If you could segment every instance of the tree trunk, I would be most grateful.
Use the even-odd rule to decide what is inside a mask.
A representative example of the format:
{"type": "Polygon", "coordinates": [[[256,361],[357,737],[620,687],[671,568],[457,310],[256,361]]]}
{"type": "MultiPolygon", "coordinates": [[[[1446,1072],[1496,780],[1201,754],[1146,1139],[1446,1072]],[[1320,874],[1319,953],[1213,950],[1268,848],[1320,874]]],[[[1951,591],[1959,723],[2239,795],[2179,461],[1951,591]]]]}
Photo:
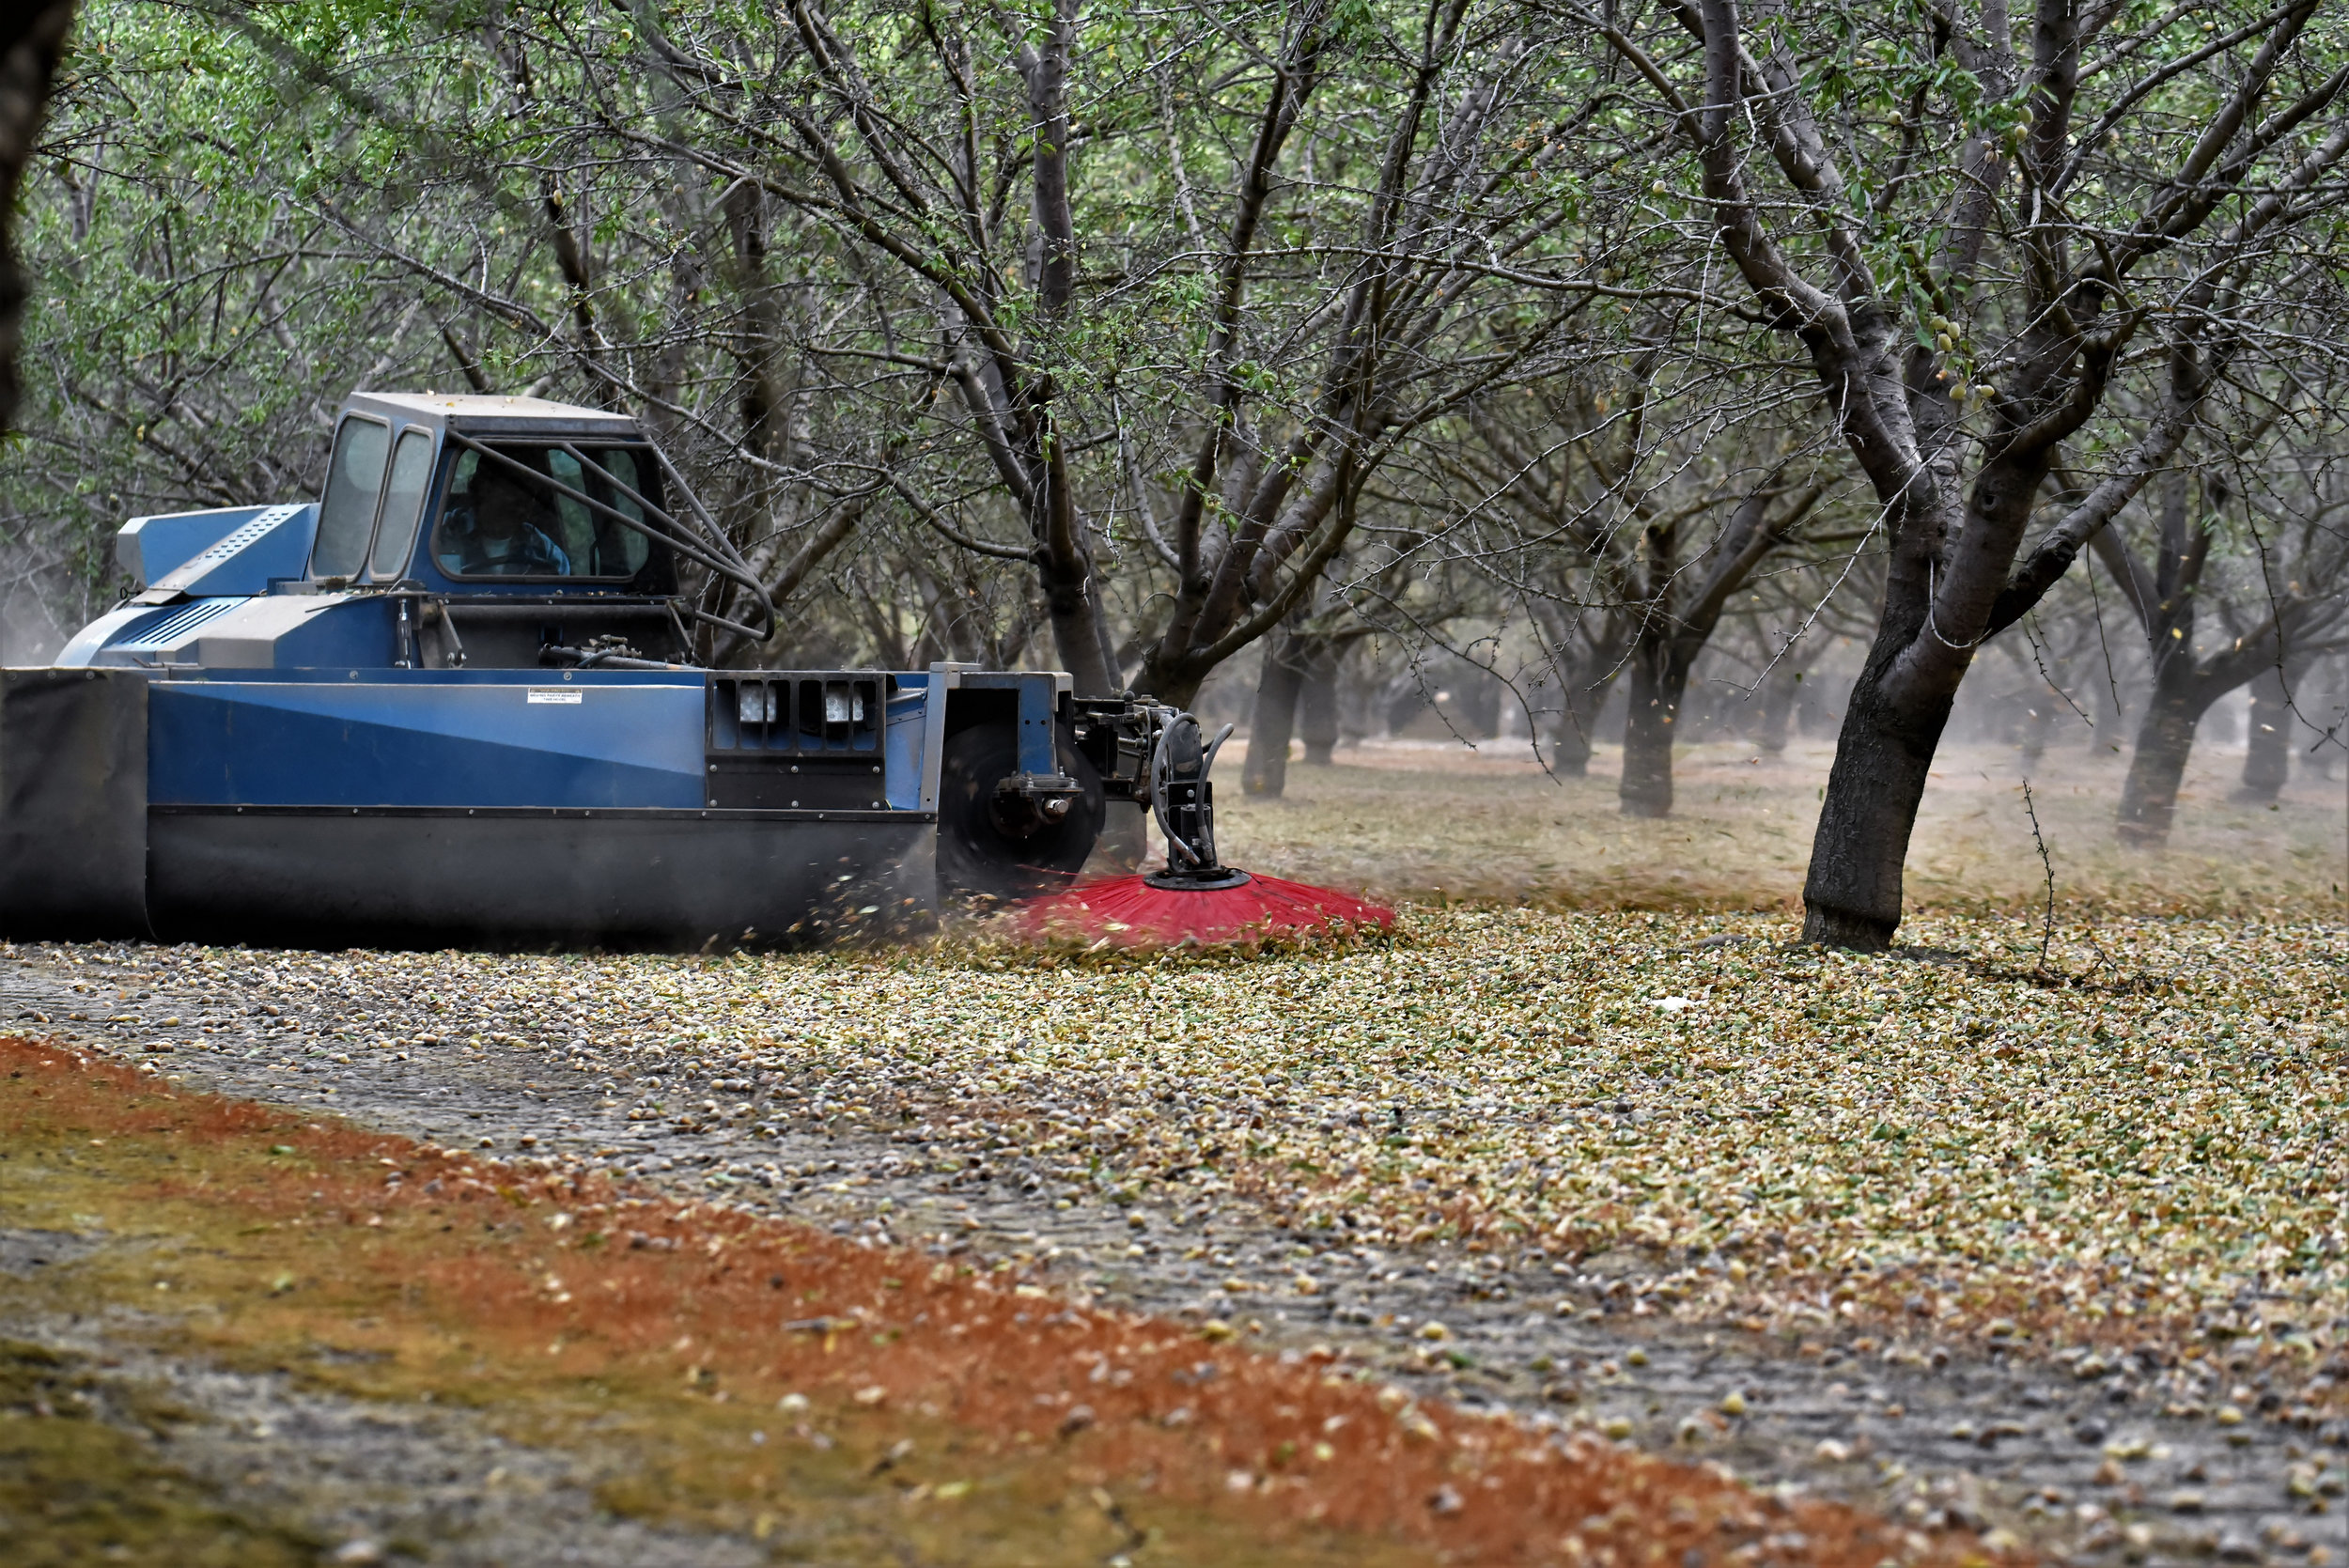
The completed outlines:
{"type": "MultiPolygon", "coordinates": [[[[1135,691],[1165,705],[1184,710],[1190,707],[1205,681],[1205,675],[1186,672],[1154,671],[1145,656],[1145,661],[1135,676],[1135,691]]],[[[1252,753],[1253,748],[1252,717],[1252,753]]],[[[1268,646],[1268,642],[1258,644],[1268,646]]]]}
{"type": "Polygon", "coordinates": [[[2242,778],[2242,795],[2250,801],[2274,801],[2289,778],[2293,734],[2293,720],[2284,672],[2276,666],[2268,666],[2250,683],[2249,730],[2242,778]]]}
{"type": "Polygon", "coordinates": [[[2043,758],[2056,722],[2056,699],[2050,694],[2040,694],[2031,699],[2027,709],[2018,744],[2023,766],[2027,768],[2036,768],[2043,758]]]}
{"type": "Polygon", "coordinates": [[[1299,734],[1304,744],[1304,762],[1312,767],[1330,767],[1340,733],[1337,683],[1338,647],[1328,638],[1319,638],[1311,644],[1302,666],[1299,710],[1299,734]]]}
{"type": "Polygon", "coordinates": [[[1264,660],[1251,721],[1249,747],[1242,780],[1244,793],[1252,796],[1279,799],[1284,792],[1286,768],[1302,678],[1301,660],[1294,635],[1283,635],[1266,641],[1264,660]]]}
{"type": "Polygon", "coordinates": [[[2209,701],[2189,690],[2161,691],[2158,686],[2139,728],[2121,800],[2115,831],[2123,844],[2144,848],[2160,848],[2169,837],[2183,775],[2190,755],[2196,729],[2209,701]]]}
{"type": "Polygon", "coordinates": [[[1763,702],[1756,739],[1759,750],[1774,757],[1781,755],[1787,745],[1791,722],[1799,694],[1805,672],[1782,660],[1769,675],[1763,695],[1763,702]]]}
{"type": "Polygon", "coordinates": [[[1089,560],[1077,553],[1070,559],[1052,559],[1040,566],[1046,608],[1054,637],[1055,651],[1063,668],[1071,673],[1074,691],[1079,697],[1110,695],[1117,687],[1104,651],[1104,640],[1089,560]]]}
{"type": "MultiPolygon", "coordinates": [[[[2305,682],[2300,699],[2303,712],[2312,719],[2320,731],[2341,722],[2345,696],[2349,698],[2349,673],[2336,655],[2318,666],[2328,677],[2323,684],[2305,682]]],[[[2325,783],[2333,779],[2333,766],[2342,748],[2339,730],[2320,741],[2316,736],[2306,736],[2291,749],[2296,753],[2296,767],[2304,777],[2325,783]]]]}
{"type": "MultiPolygon", "coordinates": [[[[1119,685],[1094,567],[1078,508],[1050,376],[1039,373],[1019,391],[1034,400],[1025,418],[1034,445],[1030,471],[1039,514],[1031,521],[1040,546],[1039,575],[1058,656],[1079,696],[1107,696],[1119,685]]],[[[1057,322],[1071,307],[1077,253],[1068,174],[1069,126],[1067,71],[1075,37],[1075,0],[1056,0],[1018,63],[1027,88],[1033,138],[1033,205],[1036,240],[1034,285],[1041,315],[1057,322]]]]}
{"type": "Polygon", "coordinates": [[[1672,752],[1690,661],[1678,654],[1669,640],[1658,639],[1639,648],[1632,658],[1619,798],[1623,815],[1657,819],[1670,815],[1673,802],[1672,752]]]}
{"type": "Polygon", "coordinates": [[[21,385],[17,369],[23,314],[30,290],[14,241],[22,178],[32,160],[74,14],[70,0],[43,5],[36,1],[16,5],[0,23],[0,432],[15,428],[21,385]]]}
{"type": "Polygon", "coordinates": [[[1567,710],[1554,728],[1552,738],[1552,765],[1556,773],[1563,777],[1582,778],[1587,776],[1589,763],[1594,752],[1589,726],[1595,713],[1578,714],[1570,702],[1567,710]]]}
{"type": "Polygon", "coordinates": [[[1589,762],[1594,753],[1587,727],[1587,715],[1584,723],[1576,723],[1570,710],[1554,728],[1551,744],[1553,770],[1561,777],[1587,778],[1589,762]]]}
{"type": "Polygon", "coordinates": [[[1612,692],[1619,665],[1615,657],[1602,661],[1595,657],[1570,669],[1561,669],[1561,711],[1551,729],[1552,765],[1560,776],[1585,778],[1602,718],[1612,692]]]}
{"type": "MultiPolygon", "coordinates": [[[[1864,668],[1848,699],[1817,829],[1805,890],[1804,941],[1869,952],[1887,949],[1901,920],[1904,862],[1933,759],[1954,700],[1954,687],[1920,699],[1903,709],[1885,700],[1879,688],[1890,656],[1864,668]]],[[[1879,645],[1897,644],[1880,635],[1879,645]]]]}

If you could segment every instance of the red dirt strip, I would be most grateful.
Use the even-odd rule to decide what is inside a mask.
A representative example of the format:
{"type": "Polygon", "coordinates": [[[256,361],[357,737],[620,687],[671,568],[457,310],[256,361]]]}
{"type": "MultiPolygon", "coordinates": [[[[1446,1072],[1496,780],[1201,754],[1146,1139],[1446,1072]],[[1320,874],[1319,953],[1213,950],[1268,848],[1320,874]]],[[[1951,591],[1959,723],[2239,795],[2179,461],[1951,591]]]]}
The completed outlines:
{"type": "Polygon", "coordinates": [[[1355,1375],[1328,1351],[1254,1352],[1221,1330],[1092,1306],[1012,1274],[657,1194],[550,1161],[501,1162],[167,1084],[149,1074],[38,1041],[0,1041],[0,1136],[61,1126],[93,1138],[169,1141],[187,1173],[154,1185],[156,1201],[228,1207],[253,1221],[339,1226],[341,1266],[392,1271],[441,1323],[457,1323],[484,1352],[576,1374],[659,1372],[704,1397],[771,1403],[788,1391],[867,1423],[896,1419],[961,1429],[1010,1461],[1057,1455],[1073,1483],[1123,1485],[1191,1506],[1421,1545],[1453,1562],[1874,1567],[1986,1562],[1970,1535],[1925,1536],[1838,1503],[1759,1494],[1717,1471],[1629,1451],[1589,1432],[1548,1431],[1463,1412],[1355,1375]]]}

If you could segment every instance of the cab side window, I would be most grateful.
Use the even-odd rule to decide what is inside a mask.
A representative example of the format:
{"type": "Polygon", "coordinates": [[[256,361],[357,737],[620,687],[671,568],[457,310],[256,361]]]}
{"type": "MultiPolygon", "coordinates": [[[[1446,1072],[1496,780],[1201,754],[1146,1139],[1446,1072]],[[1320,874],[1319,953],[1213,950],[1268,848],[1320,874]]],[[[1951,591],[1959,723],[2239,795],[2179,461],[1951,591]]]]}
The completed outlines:
{"type": "Polygon", "coordinates": [[[406,567],[430,481],[432,463],[432,438],[424,430],[412,427],[400,436],[391,464],[382,510],[370,562],[371,576],[380,582],[397,579],[406,567]]]}
{"type": "Polygon", "coordinates": [[[337,433],[320,512],[312,562],[313,577],[354,578],[366,564],[384,480],[390,440],[389,427],[375,421],[356,417],[346,420],[337,433]]]}

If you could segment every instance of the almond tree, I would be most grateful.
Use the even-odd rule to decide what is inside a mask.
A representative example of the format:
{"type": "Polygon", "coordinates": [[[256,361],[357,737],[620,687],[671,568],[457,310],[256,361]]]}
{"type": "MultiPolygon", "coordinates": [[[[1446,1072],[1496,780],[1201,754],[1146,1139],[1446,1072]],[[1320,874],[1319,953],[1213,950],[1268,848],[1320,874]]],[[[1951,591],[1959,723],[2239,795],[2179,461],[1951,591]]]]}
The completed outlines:
{"type": "Polygon", "coordinates": [[[16,365],[21,337],[21,319],[28,290],[12,233],[23,175],[32,157],[73,20],[73,0],[21,1],[0,18],[0,433],[13,427],[20,395],[16,365]]]}
{"type": "Polygon", "coordinates": [[[2263,357],[2310,352],[2308,337],[2259,333],[2326,271],[2302,240],[2334,212],[2349,126],[2336,112],[2349,70],[2315,0],[2159,9],[2115,0],[2039,0],[2014,13],[2003,0],[1916,0],[1863,10],[1795,0],[1665,0],[1620,22],[1579,12],[1644,85],[1656,120],[1693,163],[1697,193],[1679,226],[1678,255],[1719,260],[1743,290],[1711,318],[1711,331],[1777,341],[1800,354],[1855,467],[1873,489],[1890,558],[1874,641],[1846,708],[1805,887],[1807,939],[1863,949],[1887,945],[1901,921],[1902,865],[1937,745],[1976,646],[2029,610],[2186,440],[2215,380],[2263,357]],[[2061,460],[2095,472],[2077,503],[2043,512],[2045,481],[2061,460]],[[2152,385],[2143,419],[2116,416],[2110,393],[2123,380],[2152,385]]]}
{"type": "Polygon", "coordinates": [[[994,543],[957,522],[926,476],[900,469],[888,478],[900,502],[957,545],[1018,553],[1039,574],[1060,659],[1086,691],[1121,686],[1127,676],[1102,604],[1101,526],[1125,486],[1080,460],[1142,409],[1168,462],[1136,491],[1149,556],[1172,578],[1132,678],[1162,700],[1186,703],[1214,667],[1283,623],[1347,543],[1366,479],[1396,448],[1473,390],[1544,366],[1590,295],[1549,268],[1548,188],[1570,150],[1563,131],[1586,106],[1511,7],[1448,0],[1345,12],[1325,0],[1263,12],[1172,11],[1156,27],[1081,13],[1074,0],[982,18],[928,7],[791,0],[793,41],[772,81],[754,89],[684,39],[650,40],[684,98],[680,129],[630,138],[715,176],[754,185],[913,289],[928,327],[883,354],[952,387],[959,424],[1023,524],[1024,540],[994,543]],[[1158,193],[1147,219],[1130,193],[1139,175],[1158,193]],[[1486,326],[1496,310],[1512,318],[1505,340],[1486,326]]]}
{"type": "Polygon", "coordinates": [[[2295,657],[2289,663],[2279,662],[2255,676],[2249,686],[2246,756],[2241,777],[2240,798],[2256,802],[2275,800],[2290,778],[2295,740],[2304,734],[2322,732],[2298,722],[2299,691],[2314,660],[2295,657]]]}
{"type": "Polygon", "coordinates": [[[2092,548],[2120,588],[2144,639],[2154,678],[2117,811],[2116,829],[2123,843],[2151,848],[2167,842],[2199,722],[2219,697],[2266,677],[2275,683],[2270,713],[2254,715],[2274,726],[2288,722],[2285,672],[2349,644],[2349,534],[2341,524],[2349,501],[2322,458],[2294,463],[2288,452],[2245,481],[2240,518],[2229,519],[2237,505],[2235,464],[2214,461],[2170,470],[2156,486],[2145,552],[2119,527],[2098,534],[2092,548]]]}
{"type": "Polygon", "coordinates": [[[1625,815],[1647,817],[1669,816],[1673,800],[1672,751],[1690,674],[1732,600],[1768,556],[1790,540],[1827,491],[1823,483],[1797,485],[1776,471],[1729,506],[1729,515],[1706,548],[1692,558],[1686,554],[1680,523],[1660,519],[1641,529],[1631,577],[1635,628],[1628,656],[1629,688],[1619,797],[1625,815]]]}
{"type": "Polygon", "coordinates": [[[699,439],[754,480],[745,492],[794,498],[767,538],[804,538],[791,565],[889,514],[949,547],[1034,574],[1060,661],[1088,692],[1135,683],[1180,704],[1217,665],[1281,624],[1352,536],[1368,476],[1465,399],[1584,352],[1581,318],[1600,294],[1560,219],[1589,150],[1579,133],[1600,112],[1570,21],[1500,0],[1392,0],[1239,8],[1202,0],[1144,13],[1051,0],[973,9],[918,0],[786,0],[770,10],[623,8],[560,0],[378,11],[378,34],[354,38],[349,8],[208,0],[288,80],[386,130],[410,157],[354,162],[294,193],[435,301],[478,313],[587,395],[699,439]],[[720,349],[739,361],[743,417],[729,430],[664,367],[720,349]],[[707,338],[697,302],[716,287],[741,302],[707,338]],[[791,432],[835,418],[831,442],[791,432]]]}
{"type": "MultiPolygon", "coordinates": [[[[1529,620],[1542,654],[1528,684],[1560,688],[1555,743],[1551,767],[1572,777],[1586,772],[1595,713],[1619,675],[1628,689],[1619,796],[1626,815],[1663,817],[1672,809],[1672,752],[1689,675],[1726,614],[1766,565],[1796,539],[1828,489],[1813,455],[1789,443],[1813,441],[1807,427],[1773,428],[1735,385],[1681,362],[1664,384],[1660,353],[1637,352],[1615,377],[1585,376],[1490,400],[1470,411],[1470,433],[1442,453],[1443,490],[1419,506],[1460,519],[1442,535],[1451,552],[1473,563],[1529,620]]],[[[1669,336],[1668,322],[1641,335],[1669,336]]]]}
{"type": "Polygon", "coordinates": [[[1426,512],[1449,508],[1475,521],[1461,548],[1492,578],[1504,602],[1521,606],[1540,651],[1536,668],[1522,677],[1536,731],[1548,731],[1548,767],[1566,778],[1586,776],[1600,712],[1627,661],[1639,619],[1626,592],[1632,528],[1623,516],[1644,502],[1629,482],[1642,454],[1646,416],[1645,378],[1635,374],[1618,382],[1579,378],[1482,402],[1468,411],[1464,435],[1442,453],[1443,502],[1420,504],[1426,512]]]}

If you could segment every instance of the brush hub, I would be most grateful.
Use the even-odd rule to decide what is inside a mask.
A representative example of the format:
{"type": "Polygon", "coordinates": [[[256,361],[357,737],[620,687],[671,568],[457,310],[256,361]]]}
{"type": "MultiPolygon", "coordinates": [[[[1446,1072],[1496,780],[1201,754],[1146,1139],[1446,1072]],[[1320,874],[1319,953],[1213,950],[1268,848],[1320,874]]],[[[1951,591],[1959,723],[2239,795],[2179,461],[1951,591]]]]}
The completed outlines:
{"type": "Polygon", "coordinates": [[[1169,868],[1148,874],[1143,879],[1147,886],[1164,891],[1210,892],[1224,891],[1247,885],[1252,879],[1247,872],[1234,868],[1215,866],[1202,869],[1184,869],[1169,868]]]}

